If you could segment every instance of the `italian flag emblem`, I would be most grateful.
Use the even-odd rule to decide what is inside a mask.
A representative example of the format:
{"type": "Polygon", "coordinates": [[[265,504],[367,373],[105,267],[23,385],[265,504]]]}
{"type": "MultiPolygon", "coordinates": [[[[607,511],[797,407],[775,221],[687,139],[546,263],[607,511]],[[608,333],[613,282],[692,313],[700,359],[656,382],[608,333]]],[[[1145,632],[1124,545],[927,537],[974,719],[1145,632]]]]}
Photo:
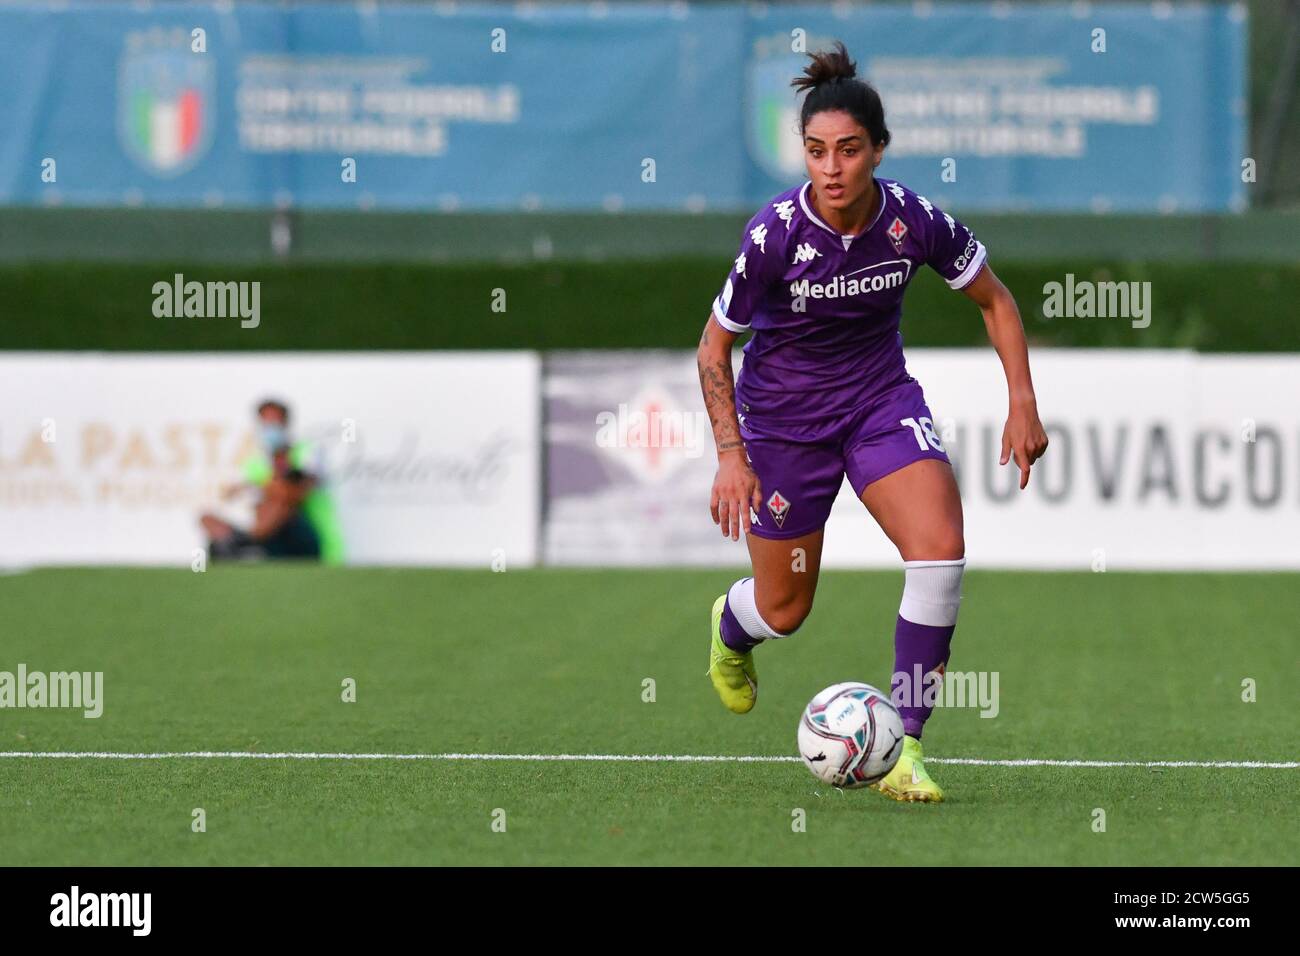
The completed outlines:
{"type": "Polygon", "coordinates": [[[215,119],[216,66],[211,54],[191,52],[186,32],[138,31],[127,35],[126,49],[119,63],[118,78],[117,127],[121,145],[132,160],[151,173],[163,177],[179,176],[197,164],[211,145],[215,119]]]}
{"type": "Polygon", "coordinates": [[[134,91],[131,107],[132,138],[137,149],[157,170],[171,170],[181,165],[194,151],[198,144],[203,118],[202,98],[196,89],[185,89],[169,99],[146,90],[134,91]]]}

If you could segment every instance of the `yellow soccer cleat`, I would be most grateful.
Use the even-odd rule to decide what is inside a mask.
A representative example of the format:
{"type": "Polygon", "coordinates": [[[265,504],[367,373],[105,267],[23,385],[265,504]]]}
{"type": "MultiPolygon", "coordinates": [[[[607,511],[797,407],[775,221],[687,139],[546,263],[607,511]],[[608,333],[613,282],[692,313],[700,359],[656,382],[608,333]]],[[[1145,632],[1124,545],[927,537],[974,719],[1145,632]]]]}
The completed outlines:
{"type": "Polygon", "coordinates": [[[921,741],[909,735],[904,737],[903,751],[894,767],[885,777],[868,786],[898,801],[940,803],[943,799],[943,791],[930,777],[924,768],[921,741]]]}
{"type": "Polygon", "coordinates": [[[724,594],[718,598],[712,608],[711,623],[711,644],[708,674],[724,705],[733,712],[740,714],[746,713],[754,707],[758,690],[756,669],[753,662],[752,651],[742,654],[724,644],[721,637],[720,624],[726,598],[724,594]]]}

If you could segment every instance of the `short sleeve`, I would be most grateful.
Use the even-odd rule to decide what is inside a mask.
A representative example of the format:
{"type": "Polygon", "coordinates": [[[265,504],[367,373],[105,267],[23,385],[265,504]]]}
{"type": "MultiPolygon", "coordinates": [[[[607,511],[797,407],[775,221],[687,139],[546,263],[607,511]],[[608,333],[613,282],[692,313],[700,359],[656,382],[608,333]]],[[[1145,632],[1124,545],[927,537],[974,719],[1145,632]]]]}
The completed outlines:
{"type": "Polygon", "coordinates": [[[772,208],[767,208],[752,218],[746,226],[738,255],[719,295],[715,298],[712,310],[714,318],[724,328],[736,334],[748,331],[754,313],[766,292],[779,280],[783,271],[784,234],[788,227],[772,208]]]}
{"type": "Polygon", "coordinates": [[[959,290],[964,288],[974,280],[986,261],[986,249],[969,228],[937,208],[933,208],[934,215],[929,225],[926,263],[942,277],[952,289],[959,290]]]}

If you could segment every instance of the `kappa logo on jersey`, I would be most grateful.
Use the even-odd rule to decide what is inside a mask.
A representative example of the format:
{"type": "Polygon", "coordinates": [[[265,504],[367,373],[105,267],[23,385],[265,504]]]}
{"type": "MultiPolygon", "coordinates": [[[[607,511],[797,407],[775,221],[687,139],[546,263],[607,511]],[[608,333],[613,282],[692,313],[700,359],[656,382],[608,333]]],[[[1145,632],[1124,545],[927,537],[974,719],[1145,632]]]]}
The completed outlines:
{"type": "Polygon", "coordinates": [[[761,252],[765,253],[765,243],[767,235],[767,228],[765,224],[761,223],[750,232],[751,241],[758,246],[761,252]]]}
{"type": "Polygon", "coordinates": [[[904,222],[899,217],[895,217],[893,221],[887,230],[887,233],[896,249],[901,251],[902,243],[908,232],[908,228],[904,222]]]}
{"type": "Polygon", "coordinates": [[[769,497],[766,503],[767,507],[773,518],[778,528],[782,527],[790,508],[790,502],[785,499],[778,490],[774,490],[773,494],[769,497]]]}
{"type": "Polygon", "coordinates": [[[885,185],[900,205],[905,205],[905,194],[902,187],[896,182],[886,182],[885,185]]]}
{"type": "Polygon", "coordinates": [[[746,266],[746,255],[742,252],[735,261],[735,271],[738,276],[748,278],[745,272],[746,266]]]}
{"type": "Polygon", "coordinates": [[[797,246],[793,264],[797,265],[802,262],[812,261],[814,258],[823,255],[810,243],[802,243],[797,246]]]}
{"type": "Polygon", "coordinates": [[[956,226],[955,221],[951,215],[944,213],[943,217],[950,230],[950,235],[955,238],[955,230],[956,226]]]}
{"type": "Polygon", "coordinates": [[[792,219],[794,211],[793,204],[793,200],[785,200],[778,203],[772,203],[779,217],[786,224],[788,232],[792,224],[792,219]]]}

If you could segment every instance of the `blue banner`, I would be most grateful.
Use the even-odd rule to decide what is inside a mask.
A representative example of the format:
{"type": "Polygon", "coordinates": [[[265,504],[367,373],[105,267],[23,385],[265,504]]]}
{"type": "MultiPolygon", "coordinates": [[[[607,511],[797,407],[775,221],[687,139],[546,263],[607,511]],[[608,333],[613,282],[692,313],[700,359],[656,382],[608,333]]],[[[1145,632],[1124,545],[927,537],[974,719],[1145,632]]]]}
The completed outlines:
{"type": "Polygon", "coordinates": [[[747,210],[805,177],[791,83],[812,51],[840,38],[882,93],[893,138],[881,170],[955,209],[1171,211],[1235,210],[1244,206],[1245,14],[1240,6],[933,4],[832,6],[641,4],[489,5],[444,2],[431,5],[138,4],[107,2],[0,5],[0,204],[514,210],[747,210]]]}

